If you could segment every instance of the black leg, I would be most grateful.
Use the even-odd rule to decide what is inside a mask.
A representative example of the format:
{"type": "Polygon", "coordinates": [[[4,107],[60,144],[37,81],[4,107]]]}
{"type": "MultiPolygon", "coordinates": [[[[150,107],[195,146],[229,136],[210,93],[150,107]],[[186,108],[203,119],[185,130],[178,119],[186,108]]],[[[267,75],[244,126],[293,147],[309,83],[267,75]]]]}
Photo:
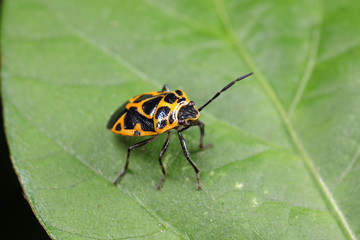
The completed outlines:
{"type": "Polygon", "coordinates": [[[120,178],[125,174],[128,169],[130,156],[130,152],[135,149],[139,147],[143,146],[149,143],[155,139],[158,135],[155,136],[150,138],[135,144],[129,147],[128,150],[127,154],[126,163],[124,169],[118,176],[113,183],[114,184],[116,185],[120,178]]]}
{"type": "Polygon", "coordinates": [[[179,139],[185,156],[188,161],[192,166],[196,173],[197,180],[198,190],[201,190],[200,177],[200,170],[196,164],[191,160],[190,155],[187,148],[185,140],[180,130],[176,133],[178,133],[179,139]]]}
{"type": "Polygon", "coordinates": [[[170,92],[169,86],[166,84],[165,84],[162,89],[161,91],[165,91],[170,92]]]}
{"type": "Polygon", "coordinates": [[[199,146],[201,149],[205,149],[204,145],[203,144],[203,140],[205,132],[204,131],[204,123],[200,121],[197,121],[198,124],[197,125],[199,126],[200,130],[200,142],[199,146]]]}
{"type": "Polygon", "coordinates": [[[212,144],[208,144],[205,146],[204,147],[203,141],[205,133],[204,128],[204,123],[200,121],[195,121],[197,122],[193,122],[192,125],[189,125],[185,127],[178,131],[180,131],[181,132],[187,129],[192,126],[198,125],[200,129],[200,141],[199,148],[204,149],[211,147],[212,147],[212,144]]]}
{"type": "Polygon", "coordinates": [[[163,176],[162,177],[159,183],[157,188],[159,189],[157,190],[161,190],[162,185],[165,179],[165,177],[167,173],[165,167],[162,162],[162,159],[166,150],[167,150],[170,140],[171,134],[169,130],[168,135],[168,136],[160,152],[159,157],[159,162],[162,169],[163,176]]]}

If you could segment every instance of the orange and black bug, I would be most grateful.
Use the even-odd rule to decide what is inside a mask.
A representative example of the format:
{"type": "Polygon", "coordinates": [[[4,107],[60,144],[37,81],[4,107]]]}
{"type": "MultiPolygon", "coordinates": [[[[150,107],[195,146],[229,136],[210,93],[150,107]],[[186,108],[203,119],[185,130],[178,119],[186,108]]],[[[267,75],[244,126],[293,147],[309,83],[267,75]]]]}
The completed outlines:
{"type": "Polygon", "coordinates": [[[145,145],[151,142],[161,134],[167,132],[168,136],[159,154],[159,161],[163,174],[157,188],[160,190],[165,179],[166,174],[166,170],[162,162],[162,159],[170,141],[171,129],[176,129],[185,157],[192,166],[196,173],[198,189],[201,190],[200,177],[200,170],[196,164],[191,160],[186,144],[185,140],[181,132],[192,126],[199,126],[200,130],[200,148],[205,148],[203,143],[204,133],[204,124],[198,120],[200,116],[200,111],[221,94],[229,88],[236,82],[241,80],[253,74],[249,73],[236,79],[225,86],[222,90],[218,92],[207,102],[201,107],[196,110],[194,101],[189,101],[188,97],[182,90],[170,91],[166,84],[161,91],[144,93],[131,98],[114,112],[107,124],[108,129],[117,134],[128,136],[153,136],[145,140],[130,146],[128,149],[125,167],[115,180],[113,184],[117,184],[120,178],[125,174],[128,169],[131,151],[137,148],[145,145]]]}

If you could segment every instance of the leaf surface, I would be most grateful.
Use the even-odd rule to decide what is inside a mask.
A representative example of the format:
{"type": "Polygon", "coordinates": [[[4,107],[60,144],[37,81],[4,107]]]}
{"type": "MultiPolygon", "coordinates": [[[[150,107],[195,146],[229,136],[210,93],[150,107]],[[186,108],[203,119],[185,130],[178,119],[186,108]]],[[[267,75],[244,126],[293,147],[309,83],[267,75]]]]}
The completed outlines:
{"type": "Polygon", "coordinates": [[[275,2],[218,0],[210,1],[103,1],[93,0],[69,1],[17,0],[4,2],[2,31],[2,94],[7,134],[14,166],[32,208],[49,235],[55,239],[125,239],[129,238],[176,239],[354,239],[360,238],[360,162],[360,80],[360,32],[358,27],[360,4],[355,1],[291,1],[283,0],[275,2]],[[168,174],[162,191],[155,190],[162,173],[157,158],[166,136],[132,153],[129,171],[116,188],[111,182],[123,168],[128,146],[137,142],[139,138],[116,136],[105,129],[107,121],[115,109],[132,96],[149,91],[160,90],[165,82],[172,89],[182,88],[199,107],[230,81],[249,72],[254,72],[253,76],[238,83],[201,112],[206,128],[205,142],[215,146],[203,151],[198,150],[199,130],[195,128],[184,133],[192,158],[200,168],[203,191],[196,191],[195,174],[183,155],[178,139],[174,135],[164,158],[168,174]]]}

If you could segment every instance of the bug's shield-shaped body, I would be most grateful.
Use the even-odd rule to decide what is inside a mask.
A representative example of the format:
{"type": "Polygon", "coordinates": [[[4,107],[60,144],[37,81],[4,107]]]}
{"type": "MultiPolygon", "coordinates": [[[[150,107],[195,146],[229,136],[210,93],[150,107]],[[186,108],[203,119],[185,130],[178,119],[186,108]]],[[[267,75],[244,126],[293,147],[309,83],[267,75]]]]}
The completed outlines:
{"type": "Polygon", "coordinates": [[[161,91],[144,93],[131,98],[119,108],[115,112],[108,121],[107,128],[117,134],[128,136],[152,136],[133,145],[128,148],[125,167],[115,180],[114,183],[115,185],[127,171],[129,166],[131,151],[135,149],[143,146],[153,141],[158,135],[166,132],[168,136],[159,154],[158,160],[162,170],[162,177],[158,185],[158,189],[160,190],[165,179],[167,173],[164,165],[162,159],[169,145],[171,134],[171,129],[176,129],[184,155],[193,168],[196,174],[198,189],[201,190],[200,177],[200,170],[190,157],[182,132],[193,126],[198,126],[200,130],[200,141],[199,148],[204,149],[210,145],[204,146],[203,142],[204,134],[204,123],[198,120],[200,116],[200,111],[237,82],[253,74],[249,73],[236,79],[225,86],[202,106],[196,110],[194,101],[190,101],[184,92],[180,90],[170,91],[166,84],[161,91]]]}
{"type": "Polygon", "coordinates": [[[107,128],[117,134],[128,136],[147,136],[160,134],[184,124],[187,120],[195,121],[200,117],[200,113],[194,108],[193,102],[190,102],[186,94],[181,90],[177,90],[172,92],[166,91],[154,92],[150,92],[138,95],[130,99],[114,112],[108,123],[107,128]]]}

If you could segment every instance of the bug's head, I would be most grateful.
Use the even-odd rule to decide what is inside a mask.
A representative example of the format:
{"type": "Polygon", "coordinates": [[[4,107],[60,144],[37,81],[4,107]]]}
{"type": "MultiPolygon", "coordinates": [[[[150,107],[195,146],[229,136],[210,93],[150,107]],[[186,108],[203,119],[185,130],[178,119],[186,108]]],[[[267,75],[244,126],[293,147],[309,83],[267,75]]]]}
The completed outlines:
{"type": "Polygon", "coordinates": [[[184,105],[179,109],[178,116],[177,115],[179,125],[184,125],[184,124],[188,125],[193,121],[195,121],[199,119],[200,115],[199,111],[195,108],[195,103],[192,101],[191,101],[186,105],[184,105]]]}

